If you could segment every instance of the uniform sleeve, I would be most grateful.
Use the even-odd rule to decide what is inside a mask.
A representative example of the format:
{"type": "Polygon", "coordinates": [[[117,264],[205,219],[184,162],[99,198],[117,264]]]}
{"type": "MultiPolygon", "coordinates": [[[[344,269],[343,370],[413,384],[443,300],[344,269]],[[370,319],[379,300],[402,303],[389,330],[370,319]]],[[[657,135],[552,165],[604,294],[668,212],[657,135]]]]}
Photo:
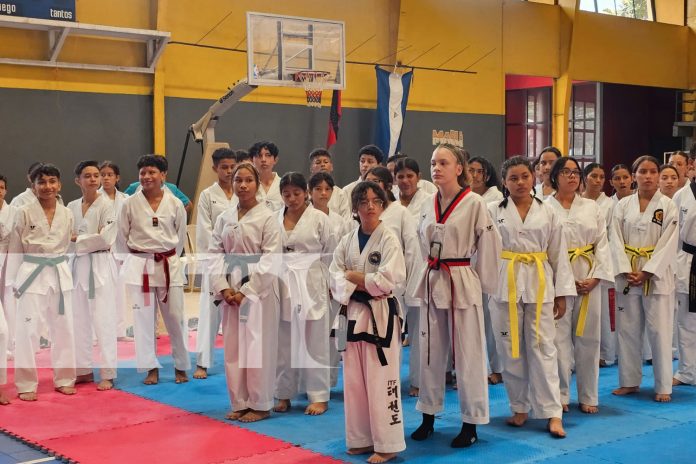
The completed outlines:
{"type": "Polygon", "coordinates": [[[125,253],[128,248],[128,238],[130,234],[129,201],[123,202],[123,204],[118,215],[117,224],[117,233],[119,241],[125,245],[126,249],[122,251],[125,253]]]}
{"type": "Polygon", "coordinates": [[[501,237],[498,230],[495,226],[484,201],[480,200],[478,208],[476,222],[476,229],[475,233],[477,238],[475,271],[477,272],[483,292],[489,294],[494,294],[498,289],[499,271],[498,266],[502,249],[502,244],[501,237]]]}
{"type": "Polygon", "coordinates": [[[219,294],[224,290],[230,287],[225,274],[224,263],[224,256],[225,252],[222,237],[222,233],[225,225],[224,214],[222,214],[217,219],[212,231],[211,237],[207,251],[211,256],[211,260],[208,269],[211,286],[215,294],[219,294]]]}
{"type": "Polygon", "coordinates": [[[176,212],[175,225],[178,237],[178,242],[176,248],[177,257],[181,255],[183,251],[185,242],[187,239],[187,217],[185,209],[183,204],[177,204],[176,208],[176,212]]]}
{"type": "Polygon", "coordinates": [[[608,245],[607,228],[605,221],[605,215],[597,204],[595,210],[596,212],[597,234],[593,242],[594,246],[594,267],[590,277],[600,279],[612,283],[614,282],[614,278],[613,265],[611,256],[611,252],[608,245]]]}
{"type": "MultiPolygon", "coordinates": [[[[545,205],[551,223],[547,254],[548,260],[554,272],[554,279],[555,297],[566,296],[575,296],[577,295],[574,277],[570,264],[568,253],[568,249],[565,240],[561,222],[550,206],[545,205]]],[[[546,285],[550,285],[549,281],[546,285]]]]}
{"type": "Polygon", "coordinates": [[[196,249],[198,253],[206,253],[209,247],[212,238],[213,224],[211,205],[209,196],[204,190],[199,197],[197,208],[196,227],[196,249]]]}
{"type": "Polygon", "coordinates": [[[0,211],[0,241],[6,240],[12,231],[13,225],[13,221],[12,206],[6,204],[0,211]]]}
{"type": "Polygon", "coordinates": [[[242,285],[239,291],[252,301],[257,302],[273,288],[276,280],[278,279],[277,270],[281,268],[282,256],[282,243],[280,226],[277,221],[275,213],[267,217],[263,229],[261,240],[261,256],[254,270],[249,276],[249,281],[242,285]]]}
{"type": "Polygon", "coordinates": [[[420,277],[419,265],[422,261],[416,220],[413,217],[408,211],[404,211],[401,227],[402,241],[404,247],[403,252],[406,268],[407,289],[411,285],[414,285],[410,282],[420,277]]]}
{"type": "Polygon", "coordinates": [[[677,253],[678,233],[679,235],[677,208],[673,202],[670,200],[664,202],[662,233],[656,244],[651,258],[642,266],[642,271],[648,272],[660,278],[664,278],[666,272],[675,272],[673,267],[676,262],[677,253]]]}
{"type": "Polygon", "coordinates": [[[327,268],[330,266],[332,258],[332,254],[336,247],[338,238],[332,231],[332,228],[328,217],[322,213],[320,221],[318,225],[319,231],[320,243],[322,244],[321,259],[327,268]]]}
{"type": "Polygon", "coordinates": [[[381,248],[382,259],[377,272],[369,273],[365,273],[365,288],[371,296],[376,297],[388,295],[398,286],[406,280],[406,267],[404,258],[399,241],[392,235],[385,233],[383,236],[383,244],[381,248]]]}
{"type": "Polygon", "coordinates": [[[612,223],[610,229],[610,237],[609,239],[612,244],[612,259],[614,272],[615,276],[626,273],[632,272],[630,261],[624,250],[625,241],[623,235],[623,231],[622,227],[624,218],[624,203],[621,202],[613,206],[612,215],[612,223]]]}
{"type": "Polygon", "coordinates": [[[97,251],[110,250],[115,241],[118,231],[115,218],[115,212],[113,206],[103,206],[99,212],[99,232],[95,234],[83,234],[78,236],[75,243],[75,251],[77,255],[83,255],[97,251]]]}
{"type": "Polygon", "coordinates": [[[16,276],[23,259],[23,246],[21,240],[21,238],[24,232],[26,222],[24,211],[18,211],[15,225],[10,234],[10,239],[8,247],[8,255],[6,263],[6,280],[5,285],[16,288],[20,285],[16,281],[16,276]]]}
{"type": "Polygon", "coordinates": [[[345,278],[345,273],[347,269],[347,260],[350,248],[351,241],[354,236],[353,232],[346,235],[341,239],[334,252],[332,261],[329,268],[331,293],[334,299],[339,303],[345,305],[349,303],[350,297],[355,290],[357,286],[345,278]]]}

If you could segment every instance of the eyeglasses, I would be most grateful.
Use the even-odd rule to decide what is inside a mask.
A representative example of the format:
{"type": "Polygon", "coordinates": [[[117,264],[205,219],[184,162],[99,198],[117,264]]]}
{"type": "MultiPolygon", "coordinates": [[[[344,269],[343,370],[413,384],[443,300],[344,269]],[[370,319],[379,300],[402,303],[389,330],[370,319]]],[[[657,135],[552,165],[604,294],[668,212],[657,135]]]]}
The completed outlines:
{"type": "Polygon", "coordinates": [[[376,207],[381,208],[383,207],[384,203],[381,199],[375,199],[371,200],[360,200],[358,203],[358,207],[361,208],[367,208],[371,205],[376,207]]]}
{"type": "Polygon", "coordinates": [[[560,175],[566,177],[574,176],[576,177],[580,177],[581,173],[581,171],[577,170],[573,170],[566,168],[562,168],[559,172],[560,175]]]}

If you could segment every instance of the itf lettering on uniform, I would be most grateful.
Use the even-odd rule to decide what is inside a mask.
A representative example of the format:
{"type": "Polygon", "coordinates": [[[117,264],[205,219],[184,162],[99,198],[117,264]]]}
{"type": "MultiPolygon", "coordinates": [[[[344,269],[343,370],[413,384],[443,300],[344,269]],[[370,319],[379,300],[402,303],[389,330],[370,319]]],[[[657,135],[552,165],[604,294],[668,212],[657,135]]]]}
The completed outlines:
{"type": "Polygon", "coordinates": [[[390,411],[391,421],[388,425],[395,425],[401,423],[401,414],[399,402],[399,388],[397,380],[389,380],[387,383],[387,396],[388,402],[387,409],[390,411]]]}

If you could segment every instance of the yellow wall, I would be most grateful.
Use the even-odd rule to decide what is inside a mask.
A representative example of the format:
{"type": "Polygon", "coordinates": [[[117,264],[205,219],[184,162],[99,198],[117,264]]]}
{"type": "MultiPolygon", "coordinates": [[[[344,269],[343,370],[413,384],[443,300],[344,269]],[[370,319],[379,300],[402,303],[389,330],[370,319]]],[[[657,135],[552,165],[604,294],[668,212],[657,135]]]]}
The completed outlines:
{"type": "MultiPolygon", "coordinates": [[[[524,74],[685,89],[696,85],[696,45],[693,31],[688,27],[641,21],[583,12],[569,14],[577,0],[562,0],[565,10],[551,0],[539,2],[510,0],[301,0],[281,2],[274,0],[201,0],[194,3],[187,0],[77,0],[77,15],[80,22],[171,31],[173,43],[168,46],[158,68],[157,99],[167,96],[213,99],[221,95],[229,85],[246,74],[245,53],[189,46],[181,43],[194,43],[227,48],[245,48],[246,10],[346,21],[346,49],[350,51],[369,38],[365,44],[348,56],[347,87],[342,100],[345,107],[368,108],[375,107],[376,87],[373,66],[349,62],[383,62],[391,65],[396,60],[419,67],[468,70],[473,74],[416,69],[409,104],[409,110],[494,114],[504,114],[504,74],[524,74]],[[212,33],[202,37],[223,18],[227,17],[212,33]]],[[[136,94],[154,94],[155,78],[151,75],[6,66],[0,66],[0,87],[136,94]]],[[[144,60],[144,46],[132,44],[70,38],[60,59],[142,66],[144,60]]],[[[0,56],[25,57],[46,53],[45,37],[38,33],[0,29],[0,56]]],[[[247,101],[305,104],[305,96],[301,89],[260,88],[247,97],[247,101]]],[[[668,10],[678,0],[659,0],[658,18],[683,17],[683,10],[668,10]]],[[[688,11],[695,9],[691,0],[688,11]]]]}

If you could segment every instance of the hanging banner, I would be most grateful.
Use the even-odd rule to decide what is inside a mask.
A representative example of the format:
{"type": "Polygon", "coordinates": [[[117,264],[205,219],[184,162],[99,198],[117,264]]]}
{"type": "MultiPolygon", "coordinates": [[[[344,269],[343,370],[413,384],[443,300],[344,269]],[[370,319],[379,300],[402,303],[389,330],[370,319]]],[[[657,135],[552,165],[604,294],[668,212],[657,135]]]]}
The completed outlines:
{"type": "Polygon", "coordinates": [[[76,21],[75,0],[0,0],[0,15],[11,16],[56,20],[71,21],[76,21]]]}

